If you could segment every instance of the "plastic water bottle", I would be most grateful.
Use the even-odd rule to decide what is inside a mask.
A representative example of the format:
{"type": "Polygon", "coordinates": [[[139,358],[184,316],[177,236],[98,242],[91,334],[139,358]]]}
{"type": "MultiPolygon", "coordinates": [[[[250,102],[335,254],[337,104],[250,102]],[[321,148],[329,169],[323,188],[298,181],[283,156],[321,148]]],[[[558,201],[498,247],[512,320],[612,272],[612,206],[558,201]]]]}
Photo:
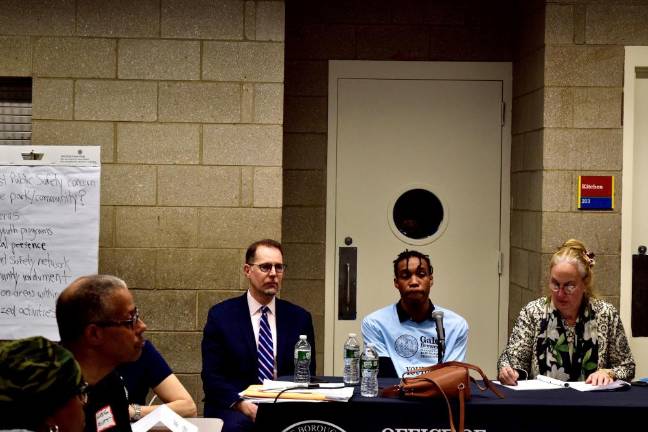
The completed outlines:
{"type": "Polygon", "coordinates": [[[298,341],[295,346],[294,353],[294,383],[309,383],[310,379],[311,346],[307,340],[307,335],[300,335],[298,341]]]}
{"type": "Polygon", "coordinates": [[[360,346],[357,341],[355,333],[349,333],[348,338],[344,345],[344,369],[343,380],[345,384],[355,384],[359,383],[360,367],[360,346]]]}
{"type": "Polygon", "coordinates": [[[366,344],[361,359],[362,376],[361,379],[361,395],[365,397],[376,397],[378,394],[378,382],[377,378],[378,374],[378,356],[373,344],[366,344]]]}

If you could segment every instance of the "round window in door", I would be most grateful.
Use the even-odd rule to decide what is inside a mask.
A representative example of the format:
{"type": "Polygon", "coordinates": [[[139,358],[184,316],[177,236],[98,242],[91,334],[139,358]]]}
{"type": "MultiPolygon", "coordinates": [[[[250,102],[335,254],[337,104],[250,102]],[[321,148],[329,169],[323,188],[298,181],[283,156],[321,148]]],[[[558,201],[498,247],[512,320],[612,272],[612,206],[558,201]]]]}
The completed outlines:
{"type": "Polygon", "coordinates": [[[447,213],[440,198],[434,193],[428,189],[420,187],[408,189],[400,194],[393,202],[389,218],[392,230],[397,237],[409,244],[421,245],[431,243],[442,234],[445,229],[447,218],[447,213]]]}

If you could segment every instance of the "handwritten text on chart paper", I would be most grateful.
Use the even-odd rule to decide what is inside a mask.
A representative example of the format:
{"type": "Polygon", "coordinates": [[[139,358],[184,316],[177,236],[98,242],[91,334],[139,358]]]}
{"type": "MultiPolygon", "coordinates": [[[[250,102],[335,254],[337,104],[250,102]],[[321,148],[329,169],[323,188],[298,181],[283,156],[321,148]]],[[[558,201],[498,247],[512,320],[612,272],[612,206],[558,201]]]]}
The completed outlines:
{"type": "MultiPolygon", "coordinates": [[[[96,272],[96,258],[98,246],[99,188],[99,167],[44,166],[0,166],[0,326],[14,324],[55,326],[55,301],[62,290],[79,275],[96,272]]],[[[19,337],[21,335],[7,334],[0,329],[0,336],[19,337]]]]}

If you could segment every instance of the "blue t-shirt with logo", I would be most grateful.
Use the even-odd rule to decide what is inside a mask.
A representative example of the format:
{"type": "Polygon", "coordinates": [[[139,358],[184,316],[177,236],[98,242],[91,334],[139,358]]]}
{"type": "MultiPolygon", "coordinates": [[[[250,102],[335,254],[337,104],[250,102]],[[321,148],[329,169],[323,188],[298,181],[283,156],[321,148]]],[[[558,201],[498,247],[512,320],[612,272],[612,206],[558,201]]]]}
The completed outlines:
{"type": "MultiPolygon", "coordinates": [[[[380,357],[387,357],[391,358],[398,376],[412,368],[435,365],[438,361],[438,355],[437,334],[435,321],[430,317],[422,322],[417,323],[406,316],[398,304],[392,304],[370,314],[363,319],[362,326],[362,335],[365,343],[373,343],[380,357]]],[[[445,332],[446,349],[443,361],[464,361],[467,348],[468,325],[465,319],[452,311],[433,305],[434,310],[444,312],[443,325],[445,332]]]]}

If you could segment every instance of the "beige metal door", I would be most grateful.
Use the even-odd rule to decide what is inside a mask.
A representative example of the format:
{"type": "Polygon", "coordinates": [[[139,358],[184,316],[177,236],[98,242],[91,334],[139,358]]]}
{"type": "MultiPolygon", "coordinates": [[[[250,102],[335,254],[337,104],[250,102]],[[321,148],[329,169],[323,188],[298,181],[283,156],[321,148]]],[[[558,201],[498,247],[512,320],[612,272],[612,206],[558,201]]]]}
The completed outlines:
{"type": "Polygon", "coordinates": [[[509,249],[502,246],[502,220],[503,84],[502,80],[338,77],[335,81],[335,155],[329,155],[329,194],[328,223],[335,240],[327,245],[334,256],[327,261],[333,281],[327,279],[327,321],[334,323],[332,331],[326,333],[327,352],[333,352],[333,358],[325,358],[326,370],[341,374],[342,347],[348,332],[359,332],[362,318],[373,311],[398,300],[398,293],[393,284],[392,260],[404,249],[415,249],[430,255],[434,270],[434,284],[430,293],[433,302],[453,310],[466,318],[470,326],[468,361],[478,364],[492,375],[500,346],[501,311],[501,252],[509,249]],[[398,229],[393,219],[393,205],[402,194],[411,189],[427,190],[439,199],[443,207],[443,217],[437,233],[413,240],[398,229]],[[357,316],[356,320],[338,319],[339,281],[346,269],[338,266],[338,248],[345,245],[345,238],[357,251],[357,316]]]}

